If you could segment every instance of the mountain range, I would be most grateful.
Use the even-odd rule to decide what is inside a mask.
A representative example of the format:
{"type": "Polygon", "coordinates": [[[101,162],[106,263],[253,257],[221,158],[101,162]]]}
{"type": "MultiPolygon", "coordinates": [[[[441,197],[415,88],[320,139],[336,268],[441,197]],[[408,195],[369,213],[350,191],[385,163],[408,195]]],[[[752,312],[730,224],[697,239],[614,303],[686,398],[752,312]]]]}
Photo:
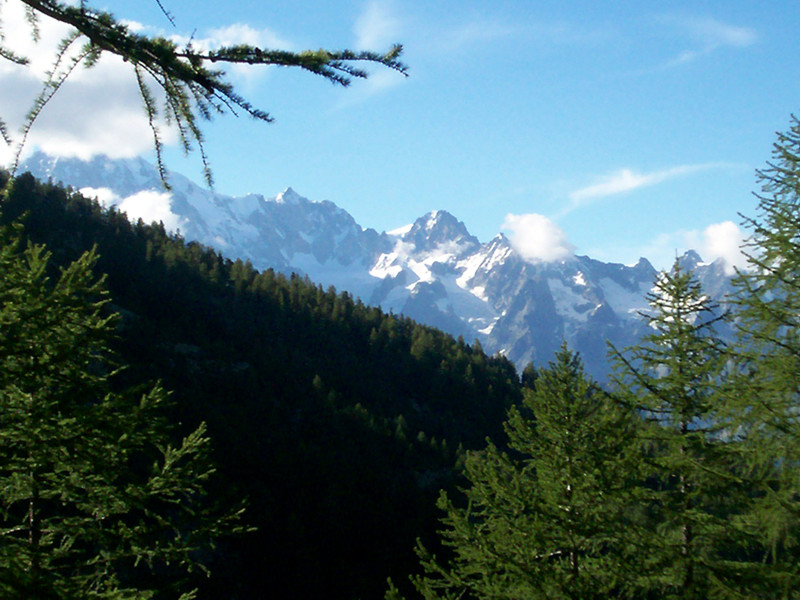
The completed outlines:
{"type": "MultiPolygon", "coordinates": [[[[581,255],[554,262],[526,261],[501,232],[485,244],[469,233],[463,222],[444,210],[434,210],[404,228],[382,233],[361,227],[349,213],[329,201],[311,201],[289,188],[273,197],[254,194],[234,198],[202,187],[178,173],[169,173],[170,190],[166,191],[155,166],[142,159],[112,159],[100,156],[87,161],[35,153],[21,165],[20,172],[30,171],[37,178],[62,183],[128,213],[128,217],[160,220],[169,231],[212,247],[228,258],[250,261],[254,267],[308,276],[313,282],[346,291],[366,303],[407,316],[469,340],[477,339],[487,352],[507,355],[520,369],[528,363],[546,364],[563,340],[581,353],[588,373],[603,381],[608,373],[608,342],[621,349],[635,342],[648,328],[641,314],[648,309],[646,297],[658,272],[645,257],[633,265],[606,263],[581,255]]],[[[692,250],[679,258],[686,268],[692,268],[708,294],[723,304],[731,285],[722,260],[707,264],[692,250]]]]}

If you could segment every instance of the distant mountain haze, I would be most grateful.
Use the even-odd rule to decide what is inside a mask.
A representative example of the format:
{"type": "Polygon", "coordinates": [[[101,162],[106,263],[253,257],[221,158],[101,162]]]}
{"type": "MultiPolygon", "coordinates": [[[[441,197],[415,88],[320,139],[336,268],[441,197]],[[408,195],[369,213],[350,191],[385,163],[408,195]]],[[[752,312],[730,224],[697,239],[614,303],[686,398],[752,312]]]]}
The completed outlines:
{"type": "MultiPolygon", "coordinates": [[[[86,161],[35,154],[23,163],[19,172],[29,171],[38,178],[63,183],[145,222],[158,221],[187,239],[213,247],[228,258],[248,260],[259,270],[271,268],[284,273],[297,272],[324,286],[334,286],[374,306],[405,315],[470,341],[477,338],[486,352],[506,354],[521,370],[527,363],[546,364],[564,340],[583,357],[588,373],[602,380],[608,375],[608,341],[620,349],[635,342],[647,326],[640,313],[648,311],[646,298],[657,272],[645,257],[630,267],[573,255],[554,261],[526,260],[502,233],[484,244],[470,234],[463,223],[447,211],[432,211],[404,228],[382,233],[360,227],[349,213],[328,201],[311,201],[289,188],[271,199],[257,194],[234,198],[203,188],[176,172],[168,175],[172,190],[165,191],[155,167],[142,159],[113,160],[102,156],[86,161]]],[[[693,250],[680,257],[683,264],[694,269],[706,292],[721,302],[731,286],[722,259],[707,265],[693,250]]]]}

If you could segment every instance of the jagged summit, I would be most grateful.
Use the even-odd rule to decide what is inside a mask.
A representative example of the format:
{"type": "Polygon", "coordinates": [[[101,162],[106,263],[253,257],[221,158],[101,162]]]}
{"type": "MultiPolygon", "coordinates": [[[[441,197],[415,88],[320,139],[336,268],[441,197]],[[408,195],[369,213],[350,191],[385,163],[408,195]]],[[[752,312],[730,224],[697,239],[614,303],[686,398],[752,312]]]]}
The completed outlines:
{"type": "Polygon", "coordinates": [[[445,210],[435,210],[417,219],[402,237],[405,242],[413,243],[419,251],[430,251],[450,245],[451,252],[455,254],[470,251],[479,245],[479,241],[469,233],[464,223],[445,210]]]}
{"type": "Polygon", "coordinates": [[[694,250],[688,250],[681,256],[677,259],[680,265],[683,269],[690,270],[696,269],[699,265],[704,264],[703,260],[698,253],[694,250]]]}
{"type": "Polygon", "coordinates": [[[640,257],[638,261],[631,267],[638,271],[643,271],[649,273],[653,272],[654,268],[650,261],[644,257],[640,257]]]}
{"type": "Polygon", "coordinates": [[[308,199],[300,195],[291,187],[287,187],[284,191],[280,193],[275,197],[275,201],[279,203],[292,204],[300,204],[304,202],[309,202],[308,199]]]}

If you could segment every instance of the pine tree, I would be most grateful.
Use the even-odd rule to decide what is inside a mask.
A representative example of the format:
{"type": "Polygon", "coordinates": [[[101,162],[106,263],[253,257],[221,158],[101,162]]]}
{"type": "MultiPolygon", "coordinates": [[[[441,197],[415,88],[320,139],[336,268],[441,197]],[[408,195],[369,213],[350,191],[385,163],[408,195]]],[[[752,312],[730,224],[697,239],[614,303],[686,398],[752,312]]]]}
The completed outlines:
{"type": "MultiPolygon", "coordinates": [[[[50,18],[70,26],[73,31],[62,40],[51,71],[32,107],[20,134],[15,163],[10,171],[14,174],[27,135],[38,116],[64,82],[79,65],[92,67],[103,53],[117,55],[133,66],[134,74],[152,131],[158,166],[162,179],[166,184],[166,171],[162,159],[162,138],[158,124],[160,116],[176,127],[184,150],[188,152],[196,143],[199,148],[207,181],[211,186],[213,179],[204,149],[201,122],[221,113],[244,113],[257,120],[270,122],[273,118],[238,94],[220,67],[235,65],[272,65],[300,68],[320,76],[337,85],[348,86],[354,78],[366,78],[370,74],[358,65],[362,63],[380,64],[406,75],[407,68],[399,59],[403,49],[398,43],[385,53],[346,50],[332,51],[323,49],[294,52],[256,47],[245,43],[205,50],[193,46],[190,42],[182,46],[165,36],[150,36],[132,31],[125,23],[107,12],[93,7],[83,0],[79,4],[50,0],[20,0],[25,4],[34,39],[38,39],[40,16],[50,18]],[[163,102],[160,106],[151,89],[155,84],[163,95],[163,102]]],[[[29,59],[20,55],[0,35],[0,58],[25,65],[29,59]]],[[[0,137],[10,146],[15,146],[6,125],[0,117],[0,137]]],[[[174,21],[159,0],[155,0],[173,25],[174,21]]],[[[4,21],[0,12],[0,27],[4,21]]]]}
{"type": "Polygon", "coordinates": [[[87,253],[52,279],[49,255],[42,246],[30,245],[21,252],[18,230],[0,229],[0,597],[11,599],[133,599],[177,597],[188,573],[201,569],[200,554],[218,533],[234,530],[238,513],[212,510],[205,502],[207,481],[213,471],[207,459],[209,441],[202,425],[177,444],[172,443],[167,419],[168,395],[160,386],[118,391],[115,382],[118,372],[109,348],[117,319],[109,310],[104,284],[91,274],[96,255],[87,253]]]}
{"type": "Polygon", "coordinates": [[[491,443],[483,452],[471,454],[466,462],[467,508],[458,508],[444,492],[438,505],[446,512],[441,533],[444,545],[454,554],[449,565],[428,553],[421,545],[417,548],[427,575],[415,579],[417,590],[426,598],[588,599],[613,597],[625,591],[633,563],[625,537],[635,524],[631,518],[636,478],[635,420],[631,413],[620,409],[610,397],[585,375],[579,357],[563,347],[551,365],[538,373],[534,390],[527,390],[522,409],[511,408],[506,426],[511,450],[504,452],[491,443]]]}
{"type": "Polygon", "coordinates": [[[795,597],[800,585],[800,495],[800,319],[800,121],[793,117],[789,132],[779,133],[773,152],[773,161],[757,174],[762,185],[756,217],[744,219],[752,234],[744,247],[750,266],[735,281],[739,336],[736,347],[739,373],[735,394],[732,398],[739,435],[751,449],[748,455],[751,479],[760,492],[759,501],[753,513],[753,528],[761,533],[770,552],[765,561],[772,566],[770,571],[776,597],[795,597]]]}
{"type": "Polygon", "coordinates": [[[614,382],[622,397],[641,412],[649,426],[642,429],[642,438],[648,458],[650,532],[641,540],[641,551],[645,559],[640,583],[642,591],[666,598],[697,599],[746,597],[762,574],[749,553],[751,539],[747,536],[742,523],[748,509],[749,497],[739,468],[741,445],[731,438],[724,401],[725,370],[728,357],[726,347],[716,336],[713,325],[720,319],[715,304],[703,293],[697,280],[676,261],[672,271],[660,273],[648,298],[653,313],[645,317],[652,332],[626,353],[616,353],[617,363],[614,382]]]}

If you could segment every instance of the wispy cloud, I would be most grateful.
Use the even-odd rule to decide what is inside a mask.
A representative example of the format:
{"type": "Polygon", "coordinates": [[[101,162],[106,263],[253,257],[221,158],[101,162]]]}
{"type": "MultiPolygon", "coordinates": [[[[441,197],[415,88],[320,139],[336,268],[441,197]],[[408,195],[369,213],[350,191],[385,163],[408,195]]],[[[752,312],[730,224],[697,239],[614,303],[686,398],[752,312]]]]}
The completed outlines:
{"type": "Polygon", "coordinates": [[[629,169],[622,169],[614,173],[604,176],[597,182],[574,191],[570,195],[570,200],[578,203],[588,200],[628,192],[639,188],[651,186],[671,179],[702,170],[708,169],[709,165],[683,165],[646,173],[637,173],[629,169]]]}
{"type": "Polygon", "coordinates": [[[438,50],[448,52],[456,52],[469,47],[473,47],[520,35],[522,28],[518,25],[511,24],[493,20],[473,20],[443,31],[436,35],[438,50]]]}
{"type": "Polygon", "coordinates": [[[595,44],[611,38],[609,31],[598,29],[587,29],[573,23],[564,21],[551,22],[539,21],[515,22],[493,17],[478,17],[451,27],[440,28],[430,33],[429,38],[435,40],[431,45],[434,51],[450,53],[458,52],[471,48],[479,49],[488,44],[510,40],[523,40],[534,46],[551,48],[555,46],[595,44]]]}
{"type": "Polygon", "coordinates": [[[731,166],[724,163],[707,163],[694,165],[681,165],[645,173],[639,173],[627,168],[602,176],[593,183],[573,191],[568,196],[569,203],[555,216],[562,217],[581,207],[606,197],[633,192],[639,189],[654,186],[670,180],[709,170],[731,166]]]}
{"type": "Polygon", "coordinates": [[[354,28],[355,38],[355,48],[361,50],[379,50],[399,41],[402,30],[402,24],[394,9],[393,3],[385,0],[373,0],[366,5],[364,10],[356,21],[354,28]]]}
{"type": "MultiPolygon", "coordinates": [[[[391,0],[373,0],[366,4],[363,11],[356,20],[353,29],[355,40],[353,45],[358,50],[367,50],[380,51],[387,50],[404,37],[403,21],[398,15],[391,0]]],[[[369,77],[365,80],[355,80],[353,85],[336,105],[337,110],[360,104],[376,95],[384,92],[399,85],[406,80],[401,74],[389,69],[376,68],[368,64],[361,64],[363,68],[369,72],[369,77]]]]}
{"type": "Polygon", "coordinates": [[[746,47],[755,43],[758,37],[754,29],[727,24],[712,18],[695,18],[683,21],[683,25],[693,38],[705,46],[715,48],[724,46],[741,47],[746,47]]]}
{"type": "Polygon", "coordinates": [[[671,17],[662,20],[681,32],[681,34],[689,38],[693,47],[685,50],[669,61],[663,66],[671,67],[692,62],[704,56],[724,48],[743,48],[755,44],[758,40],[758,36],[755,30],[751,28],[732,25],[709,17],[682,18],[682,19],[671,17]]]}

